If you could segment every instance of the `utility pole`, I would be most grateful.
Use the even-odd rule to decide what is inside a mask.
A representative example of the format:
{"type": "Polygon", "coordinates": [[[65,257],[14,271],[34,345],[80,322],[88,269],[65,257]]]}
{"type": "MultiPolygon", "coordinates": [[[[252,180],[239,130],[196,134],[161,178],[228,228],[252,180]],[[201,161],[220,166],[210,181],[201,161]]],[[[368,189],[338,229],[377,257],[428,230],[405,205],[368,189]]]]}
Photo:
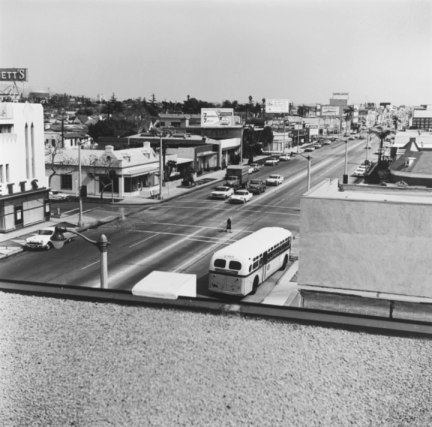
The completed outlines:
{"type": "Polygon", "coordinates": [[[82,189],[82,175],[81,154],[81,143],[78,143],[78,191],[79,209],[79,213],[78,226],[81,227],[83,226],[83,221],[82,214],[83,210],[82,203],[82,193],[81,195],[82,189]]]}
{"type": "Polygon", "coordinates": [[[162,197],[162,184],[164,172],[163,163],[163,149],[162,134],[160,135],[160,139],[159,166],[160,171],[159,178],[159,198],[161,201],[162,197]]]}

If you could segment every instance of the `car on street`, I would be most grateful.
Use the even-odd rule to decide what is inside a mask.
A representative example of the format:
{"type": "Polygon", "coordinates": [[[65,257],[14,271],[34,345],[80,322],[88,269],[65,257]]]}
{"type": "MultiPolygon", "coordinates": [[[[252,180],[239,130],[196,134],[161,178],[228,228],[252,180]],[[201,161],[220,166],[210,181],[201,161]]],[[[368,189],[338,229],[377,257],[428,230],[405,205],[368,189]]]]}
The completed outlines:
{"type": "Polygon", "coordinates": [[[284,177],[280,175],[274,174],[273,174],[266,178],[266,185],[277,185],[275,186],[282,184],[283,180],[284,182],[284,177]]]}
{"type": "Polygon", "coordinates": [[[260,179],[251,179],[248,184],[247,190],[253,194],[258,194],[262,193],[266,191],[266,184],[264,180],[260,179]]]}
{"type": "Polygon", "coordinates": [[[323,145],[331,145],[331,140],[327,139],[324,140],[320,143],[323,145]]]}
{"type": "MultiPolygon", "coordinates": [[[[35,249],[50,250],[53,246],[51,239],[55,232],[55,227],[46,227],[39,230],[36,235],[31,236],[26,239],[24,247],[27,249],[35,249]]],[[[71,242],[76,235],[67,231],[66,233],[63,233],[66,243],[71,242]]]]}
{"type": "Polygon", "coordinates": [[[322,148],[322,144],[320,143],[316,143],[312,145],[314,146],[313,147],[316,149],[322,148]]]}
{"type": "Polygon", "coordinates": [[[234,190],[232,187],[224,186],[216,186],[212,192],[211,193],[211,198],[216,199],[227,199],[234,194],[234,190]]]}
{"type": "Polygon", "coordinates": [[[263,166],[262,164],[256,163],[252,163],[248,166],[250,166],[250,169],[252,169],[252,173],[255,172],[259,171],[263,166]]]}
{"type": "Polygon", "coordinates": [[[272,157],[274,158],[270,158],[266,160],[265,161],[265,165],[272,166],[277,165],[279,162],[279,158],[278,158],[272,157]]]}
{"type": "Polygon", "coordinates": [[[288,154],[281,154],[283,155],[279,156],[279,160],[282,161],[287,161],[291,160],[291,156],[288,154]]]}
{"type": "Polygon", "coordinates": [[[311,145],[312,146],[305,147],[304,152],[313,152],[315,149],[315,147],[311,145]]]}
{"type": "Polygon", "coordinates": [[[72,200],[73,198],[73,196],[69,194],[58,191],[49,191],[49,199],[53,201],[65,201],[72,200]]]}
{"type": "Polygon", "coordinates": [[[253,194],[247,190],[243,189],[239,189],[241,190],[236,190],[234,194],[229,198],[230,203],[245,203],[253,198],[253,194]]]}

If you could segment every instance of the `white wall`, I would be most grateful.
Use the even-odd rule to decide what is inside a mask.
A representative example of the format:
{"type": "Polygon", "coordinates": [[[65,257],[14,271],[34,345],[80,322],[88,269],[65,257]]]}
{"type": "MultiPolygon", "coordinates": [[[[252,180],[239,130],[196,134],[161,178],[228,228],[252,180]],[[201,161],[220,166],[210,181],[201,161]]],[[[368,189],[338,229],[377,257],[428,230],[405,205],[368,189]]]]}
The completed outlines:
{"type": "MultiPolygon", "coordinates": [[[[39,188],[47,186],[47,181],[45,175],[44,140],[44,133],[43,110],[42,105],[38,104],[22,103],[2,103],[0,106],[0,125],[12,125],[11,133],[0,133],[0,164],[3,165],[4,175],[7,163],[9,166],[9,182],[3,181],[3,189],[5,188],[7,183],[14,183],[14,193],[20,192],[20,182],[26,181],[26,190],[31,190],[31,180],[37,179],[39,188]],[[27,175],[26,155],[29,159],[29,172],[27,175]],[[26,123],[28,128],[27,135],[28,147],[26,150],[26,123]]],[[[8,193],[3,190],[4,195],[8,193]]]]}
{"type": "Polygon", "coordinates": [[[432,298],[432,205],[427,199],[408,202],[412,197],[406,197],[407,202],[385,201],[386,197],[372,197],[368,200],[336,198],[314,198],[313,191],[301,199],[300,248],[298,284],[344,289],[389,293],[432,298]]]}

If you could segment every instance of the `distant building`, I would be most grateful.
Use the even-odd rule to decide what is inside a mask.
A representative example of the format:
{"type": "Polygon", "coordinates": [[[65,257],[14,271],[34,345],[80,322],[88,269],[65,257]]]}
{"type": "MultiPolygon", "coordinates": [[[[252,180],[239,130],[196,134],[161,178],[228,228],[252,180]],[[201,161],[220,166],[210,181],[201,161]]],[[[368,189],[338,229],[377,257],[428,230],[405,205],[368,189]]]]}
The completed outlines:
{"type": "Polygon", "coordinates": [[[411,128],[423,130],[432,130],[432,109],[414,109],[412,119],[411,128]]]}
{"type": "Polygon", "coordinates": [[[44,221],[50,216],[50,205],[48,195],[47,181],[45,177],[44,150],[44,133],[43,110],[42,105],[27,103],[0,103],[0,232],[3,233],[44,221]]]}

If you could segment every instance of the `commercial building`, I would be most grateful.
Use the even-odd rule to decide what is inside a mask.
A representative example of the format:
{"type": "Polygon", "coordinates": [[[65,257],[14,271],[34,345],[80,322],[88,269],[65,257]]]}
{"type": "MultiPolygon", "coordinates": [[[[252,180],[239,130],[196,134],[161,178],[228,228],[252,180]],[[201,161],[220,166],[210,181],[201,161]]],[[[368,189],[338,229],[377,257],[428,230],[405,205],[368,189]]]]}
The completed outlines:
{"type": "Polygon", "coordinates": [[[432,130],[432,108],[428,108],[424,109],[414,109],[413,114],[412,120],[411,127],[415,129],[428,130],[428,131],[432,130]]]}
{"type": "MultiPolygon", "coordinates": [[[[134,147],[116,150],[113,146],[108,145],[103,149],[96,149],[74,148],[53,150],[46,155],[46,172],[50,187],[72,195],[78,195],[80,190],[78,184],[81,180],[81,195],[89,197],[102,197],[120,199],[130,196],[150,196],[155,189],[160,183],[160,157],[151,147],[149,142],[143,142],[142,147],[134,147]],[[81,168],[81,177],[78,175],[81,168]]],[[[177,155],[167,155],[165,160],[167,164],[170,160],[177,163],[177,155]]]]}
{"type": "Polygon", "coordinates": [[[304,195],[301,200],[300,241],[300,259],[298,277],[298,283],[301,291],[314,291],[326,294],[338,294],[345,293],[376,298],[391,294],[392,298],[432,298],[432,288],[429,281],[432,276],[432,228],[429,220],[432,215],[432,189],[421,188],[372,186],[364,185],[341,185],[337,179],[330,179],[321,182],[304,195]]]}
{"type": "Polygon", "coordinates": [[[50,214],[50,207],[44,161],[44,133],[43,110],[42,105],[27,103],[0,103],[0,232],[3,233],[44,221],[50,214]]]}

